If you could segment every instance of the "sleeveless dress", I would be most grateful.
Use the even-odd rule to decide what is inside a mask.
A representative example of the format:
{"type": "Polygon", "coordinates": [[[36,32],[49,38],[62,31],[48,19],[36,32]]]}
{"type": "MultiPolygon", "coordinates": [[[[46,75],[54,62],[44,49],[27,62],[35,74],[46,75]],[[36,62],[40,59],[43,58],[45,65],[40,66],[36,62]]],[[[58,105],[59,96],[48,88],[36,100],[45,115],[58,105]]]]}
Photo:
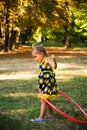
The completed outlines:
{"type": "MultiPolygon", "coordinates": [[[[55,99],[57,97],[58,91],[58,87],[56,83],[55,74],[53,70],[50,65],[47,65],[47,64],[49,57],[47,58],[44,59],[46,60],[43,60],[39,66],[40,72],[39,76],[38,77],[39,88],[42,90],[42,94],[46,97],[44,98],[51,99],[55,99]]],[[[39,97],[41,97],[39,93],[38,96],[39,97]]]]}

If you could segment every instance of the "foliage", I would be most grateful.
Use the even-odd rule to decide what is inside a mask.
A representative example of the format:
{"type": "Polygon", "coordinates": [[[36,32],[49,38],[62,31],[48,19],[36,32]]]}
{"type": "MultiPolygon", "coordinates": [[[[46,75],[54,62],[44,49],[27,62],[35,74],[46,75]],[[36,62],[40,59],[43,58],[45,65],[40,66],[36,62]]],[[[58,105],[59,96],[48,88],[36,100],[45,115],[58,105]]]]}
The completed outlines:
{"type": "Polygon", "coordinates": [[[87,42],[87,17],[87,10],[86,6],[87,2],[84,0],[79,1],[75,0],[76,1],[70,0],[46,0],[48,1],[40,0],[13,0],[15,1],[9,0],[1,0],[0,3],[0,50],[4,49],[6,51],[18,48],[19,45],[30,44],[31,39],[36,42],[37,42],[37,40],[39,33],[45,38],[45,40],[50,38],[50,40],[55,40],[64,43],[66,47],[71,47],[71,43],[74,42],[87,42]],[[37,33],[37,30],[40,29],[40,32],[37,33]]]}

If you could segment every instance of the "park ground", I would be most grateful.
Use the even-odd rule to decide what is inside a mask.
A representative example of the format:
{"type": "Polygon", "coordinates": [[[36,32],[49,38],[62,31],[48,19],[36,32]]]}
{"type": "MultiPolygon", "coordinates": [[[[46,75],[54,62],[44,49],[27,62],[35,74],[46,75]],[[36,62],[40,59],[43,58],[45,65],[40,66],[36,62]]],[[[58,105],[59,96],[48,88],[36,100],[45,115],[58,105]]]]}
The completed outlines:
{"type": "MultiPolygon", "coordinates": [[[[47,119],[47,122],[44,124],[35,124],[31,123],[30,119],[37,117],[38,117],[40,109],[40,102],[37,96],[38,91],[36,90],[38,89],[37,78],[39,72],[38,69],[38,63],[32,58],[31,51],[31,47],[29,48],[23,47],[25,48],[20,48],[19,50],[12,52],[6,52],[8,53],[1,52],[0,55],[0,130],[51,130],[55,129],[56,130],[87,130],[87,124],[83,125],[69,120],[62,116],[58,113],[54,111],[55,119],[51,120],[47,119]]],[[[82,106],[87,113],[87,52],[85,51],[72,49],[70,50],[66,50],[55,48],[47,48],[49,55],[53,52],[56,56],[57,63],[58,67],[56,71],[55,70],[58,85],[60,90],[66,93],[82,106]]],[[[72,116],[79,119],[87,121],[86,120],[86,119],[80,111],[71,103],[66,100],[66,99],[59,95],[58,99],[57,100],[53,102],[53,104],[63,111],[72,116]]]]}

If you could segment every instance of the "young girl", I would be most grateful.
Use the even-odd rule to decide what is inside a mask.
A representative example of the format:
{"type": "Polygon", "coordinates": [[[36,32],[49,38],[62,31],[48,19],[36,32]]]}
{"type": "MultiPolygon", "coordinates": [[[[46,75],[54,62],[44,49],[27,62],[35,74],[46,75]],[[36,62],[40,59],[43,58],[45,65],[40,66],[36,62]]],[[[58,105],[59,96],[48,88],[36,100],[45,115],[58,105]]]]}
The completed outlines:
{"type": "MultiPolygon", "coordinates": [[[[54,54],[53,56],[52,54],[49,58],[48,55],[44,47],[42,46],[35,46],[32,51],[32,55],[35,59],[36,60],[38,61],[40,65],[39,64],[40,73],[38,77],[39,89],[39,94],[40,93],[44,94],[42,95],[45,96],[46,99],[50,101],[52,99],[56,99],[58,91],[58,88],[56,83],[55,74],[53,70],[54,69],[58,68],[57,67],[57,64],[55,58],[54,54]]],[[[52,118],[54,117],[53,114],[52,108],[48,105],[44,99],[40,96],[40,94],[37,95],[40,97],[41,97],[41,110],[39,118],[30,120],[35,123],[45,123],[45,117],[47,106],[48,108],[49,113],[48,118],[52,118]]]]}

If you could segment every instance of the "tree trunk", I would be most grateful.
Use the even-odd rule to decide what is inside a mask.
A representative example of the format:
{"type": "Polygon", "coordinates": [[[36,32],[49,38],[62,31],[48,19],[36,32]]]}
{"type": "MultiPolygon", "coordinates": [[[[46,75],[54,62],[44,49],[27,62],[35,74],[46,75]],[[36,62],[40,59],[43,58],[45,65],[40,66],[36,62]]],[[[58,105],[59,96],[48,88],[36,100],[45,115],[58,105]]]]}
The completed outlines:
{"type": "Polygon", "coordinates": [[[13,30],[13,27],[11,31],[10,41],[9,44],[10,42],[9,46],[9,50],[12,50],[13,48],[13,46],[16,42],[16,32],[17,31],[13,30]]]}
{"type": "Polygon", "coordinates": [[[70,37],[70,36],[69,32],[66,32],[65,35],[65,41],[64,45],[65,43],[65,48],[71,48],[70,37]]]}
{"type": "Polygon", "coordinates": [[[8,28],[5,32],[5,43],[4,48],[6,53],[8,51],[9,39],[9,31],[8,28]]]}
{"type": "Polygon", "coordinates": [[[6,8],[6,20],[5,18],[6,22],[5,25],[6,23],[5,34],[5,42],[4,47],[5,51],[8,51],[9,41],[9,10],[10,9],[6,8]]]}
{"type": "Polygon", "coordinates": [[[2,39],[2,32],[1,23],[0,26],[0,39],[2,39]]]}
{"type": "Polygon", "coordinates": [[[24,45],[27,39],[27,30],[26,30],[22,33],[21,34],[21,45],[24,45]]]}
{"type": "Polygon", "coordinates": [[[70,32],[68,30],[68,26],[65,26],[65,30],[64,39],[65,48],[71,48],[70,37],[70,32]]]}
{"type": "Polygon", "coordinates": [[[30,28],[23,31],[24,32],[20,34],[20,37],[21,45],[24,45],[27,40],[28,40],[29,43],[29,38],[27,37],[31,37],[32,33],[32,27],[30,27],[30,28]]]}
{"type": "Polygon", "coordinates": [[[85,47],[87,47],[87,40],[85,40],[85,47]]]}

